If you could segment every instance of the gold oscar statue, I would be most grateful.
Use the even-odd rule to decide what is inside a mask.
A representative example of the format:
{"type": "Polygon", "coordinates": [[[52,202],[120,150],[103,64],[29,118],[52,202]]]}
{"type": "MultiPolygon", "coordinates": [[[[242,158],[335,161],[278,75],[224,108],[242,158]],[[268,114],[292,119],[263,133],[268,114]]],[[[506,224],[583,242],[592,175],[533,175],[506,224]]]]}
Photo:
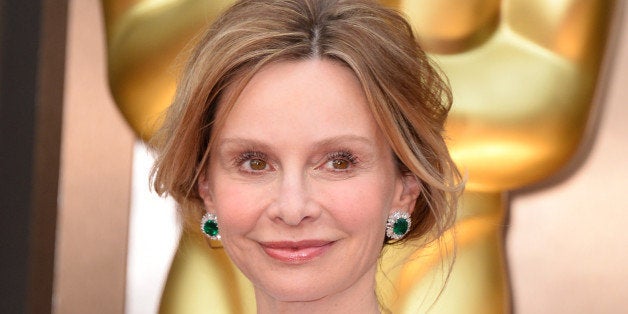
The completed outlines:
{"type": "MultiPolygon", "coordinates": [[[[435,59],[450,80],[454,95],[454,106],[447,124],[447,135],[452,155],[467,178],[467,186],[459,211],[459,222],[439,242],[420,248],[420,244],[385,248],[378,278],[379,295],[385,307],[394,313],[416,313],[428,310],[432,313],[509,313],[512,307],[505,261],[503,233],[508,202],[507,192],[542,181],[558,171],[570,161],[582,141],[593,106],[593,98],[615,0],[382,0],[385,4],[403,11],[416,29],[424,47],[435,59]],[[453,271],[448,272],[454,243],[456,249],[453,271]],[[440,292],[444,280],[448,285],[440,292]]],[[[106,20],[110,89],[123,115],[141,138],[148,139],[159,125],[159,117],[171,100],[190,40],[232,0],[102,0],[106,20]]],[[[160,313],[255,313],[255,306],[251,285],[230,262],[222,249],[210,249],[196,230],[183,233],[171,268],[161,302],[160,313]]]]}

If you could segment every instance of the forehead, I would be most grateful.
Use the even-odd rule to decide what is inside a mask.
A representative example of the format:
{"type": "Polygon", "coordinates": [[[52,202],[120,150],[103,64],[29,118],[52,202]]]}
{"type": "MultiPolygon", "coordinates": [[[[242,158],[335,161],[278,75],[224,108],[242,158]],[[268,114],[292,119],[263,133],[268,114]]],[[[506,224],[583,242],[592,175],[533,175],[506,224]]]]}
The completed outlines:
{"type": "Polygon", "coordinates": [[[227,89],[227,98],[233,102],[229,109],[219,111],[222,121],[218,136],[255,136],[261,133],[276,138],[283,136],[288,130],[291,134],[298,130],[321,137],[338,135],[338,133],[357,133],[361,136],[378,137],[379,130],[370,111],[365,94],[359,81],[352,70],[338,62],[322,59],[309,59],[300,61],[285,61],[269,64],[261,68],[247,83],[237,96],[232,88],[237,88],[237,84],[227,89]]]}

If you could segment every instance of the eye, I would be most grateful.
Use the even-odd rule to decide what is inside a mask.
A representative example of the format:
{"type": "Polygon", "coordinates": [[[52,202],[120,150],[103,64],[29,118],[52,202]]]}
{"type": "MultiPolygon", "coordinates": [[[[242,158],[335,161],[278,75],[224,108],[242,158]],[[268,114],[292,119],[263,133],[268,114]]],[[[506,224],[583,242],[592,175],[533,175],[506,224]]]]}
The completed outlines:
{"type": "Polygon", "coordinates": [[[267,165],[268,164],[264,161],[260,159],[252,159],[247,163],[249,163],[249,167],[253,170],[260,171],[265,169],[267,165]]]}
{"type": "Polygon", "coordinates": [[[348,151],[339,151],[328,155],[327,160],[324,167],[331,171],[335,171],[339,172],[350,171],[352,167],[356,165],[358,161],[355,155],[348,151]]]}
{"type": "Polygon", "coordinates": [[[349,168],[350,164],[350,162],[346,160],[342,159],[336,159],[331,161],[331,164],[334,169],[343,170],[349,168]]]}
{"type": "Polygon", "coordinates": [[[270,166],[267,161],[267,157],[264,153],[247,151],[238,155],[234,160],[234,164],[242,171],[248,173],[257,173],[265,171],[270,170],[270,166]]]}

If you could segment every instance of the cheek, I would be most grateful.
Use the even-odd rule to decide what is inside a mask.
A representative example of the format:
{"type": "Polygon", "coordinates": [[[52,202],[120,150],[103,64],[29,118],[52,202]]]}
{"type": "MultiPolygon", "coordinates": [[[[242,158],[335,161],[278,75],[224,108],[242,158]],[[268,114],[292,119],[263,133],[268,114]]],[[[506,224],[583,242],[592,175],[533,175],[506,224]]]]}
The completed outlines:
{"type": "Polygon", "coordinates": [[[344,229],[350,229],[356,231],[372,230],[377,229],[385,225],[385,221],[392,203],[392,190],[387,183],[381,182],[384,180],[374,180],[365,179],[361,180],[353,180],[321,188],[325,190],[322,194],[321,202],[324,202],[324,207],[332,211],[337,221],[343,225],[344,229]]]}
{"type": "Polygon", "coordinates": [[[263,205],[265,196],[262,189],[244,184],[230,183],[224,179],[224,184],[219,184],[213,189],[214,193],[214,209],[218,217],[222,235],[228,237],[233,234],[242,234],[254,228],[257,221],[262,213],[263,205]]]}

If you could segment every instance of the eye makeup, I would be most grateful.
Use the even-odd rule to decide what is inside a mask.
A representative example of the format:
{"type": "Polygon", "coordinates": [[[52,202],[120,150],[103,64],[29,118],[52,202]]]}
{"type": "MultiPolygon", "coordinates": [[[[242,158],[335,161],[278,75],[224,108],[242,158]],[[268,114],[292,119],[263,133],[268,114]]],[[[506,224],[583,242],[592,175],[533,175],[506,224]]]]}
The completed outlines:
{"type": "Polygon", "coordinates": [[[252,151],[248,150],[243,152],[236,155],[232,163],[234,167],[243,172],[249,174],[260,174],[265,171],[272,170],[270,163],[268,161],[268,156],[264,153],[257,151],[252,151]]]}
{"type": "Polygon", "coordinates": [[[359,160],[355,154],[348,150],[340,150],[327,155],[327,161],[325,164],[326,168],[331,171],[336,171],[340,172],[353,170],[351,169],[358,164],[359,160]]]}

